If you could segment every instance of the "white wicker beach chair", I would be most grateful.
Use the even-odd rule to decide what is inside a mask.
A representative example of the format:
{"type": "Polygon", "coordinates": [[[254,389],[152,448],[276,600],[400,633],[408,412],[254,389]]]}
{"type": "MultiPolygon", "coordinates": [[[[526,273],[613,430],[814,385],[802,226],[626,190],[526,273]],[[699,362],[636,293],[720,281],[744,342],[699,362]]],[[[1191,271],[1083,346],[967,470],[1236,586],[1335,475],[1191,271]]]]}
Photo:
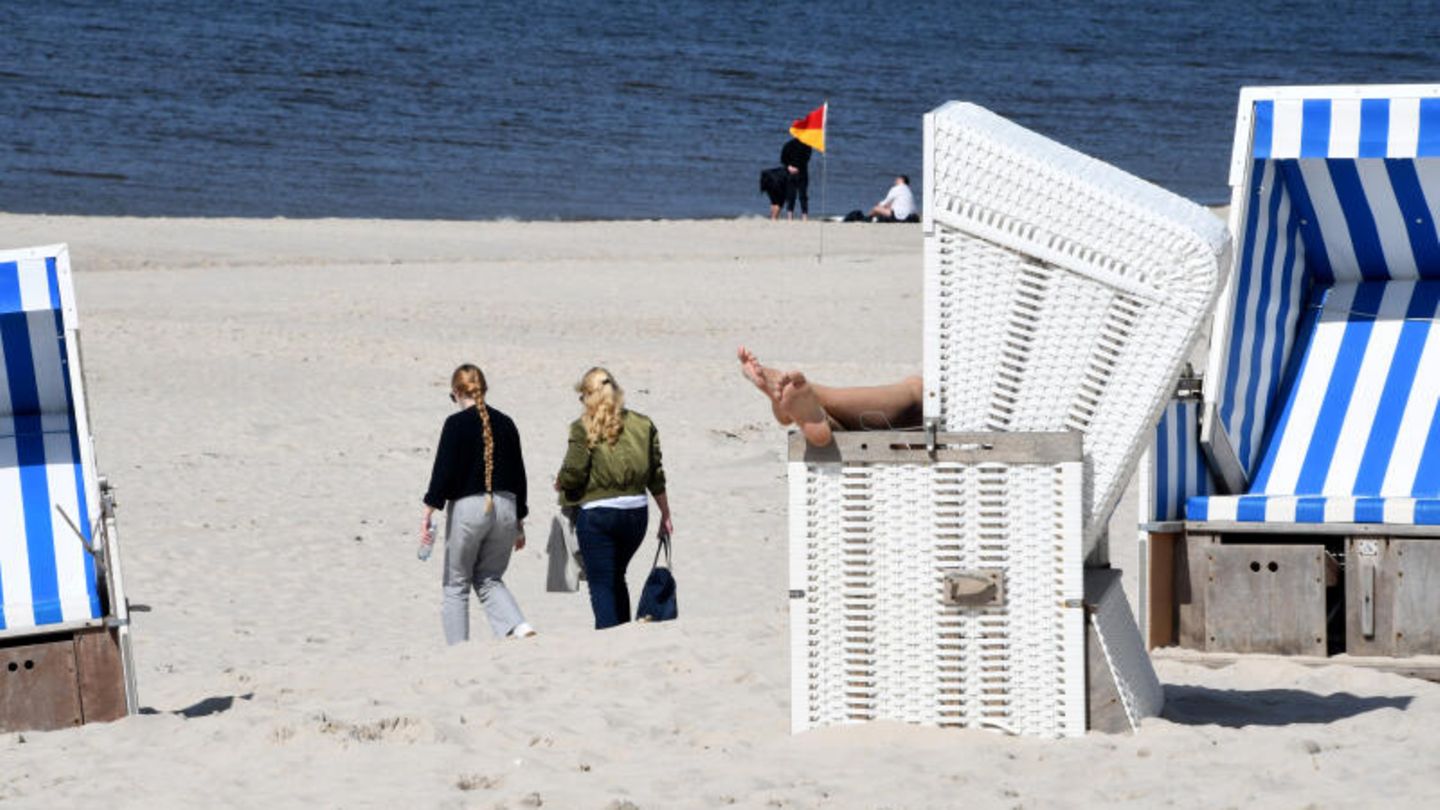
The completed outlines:
{"type": "Polygon", "coordinates": [[[1102,562],[1105,524],[1173,391],[1173,386],[1215,300],[1228,265],[1228,238],[1221,222],[1198,205],[969,104],[950,103],[926,117],[926,301],[925,356],[926,418],[951,431],[1080,431],[1085,437],[1084,533],[1086,559],[1102,562]]]}
{"type": "Polygon", "coordinates": [[[67,249],[63,246],[0,252],[0,730],[56,727],[118,717],[137,709],[129,648],[128,621],[110,493],[95,469],[78,346],[78,333],[67,249]]]}
{"type": "Polygon", "coordinates": [[[1094,728],[1129,728],[1158,710],[1163,696],[1114,573],[1105,569],[1104,526],[1164,407],[1224,275],[1227,240],[1222,223],[1197,206],[972,105],[952,102],[925,116],[925,433],[843,433],[827,455],[792,439],[791,493],[793,728],[884,718],[939,725],[981,726],[1040,736],[1075,735],[1094,728]]]}
{"type": "MultiPolygon", "coordinates": [[[[1230,178],[1237,268],[1217,307],[1199,441],[1211,464],[1219,492],[1190,491],[1184,515],[1191,576],[1215,584],[1197,592],[1182,621],[1182,643],[1212,650],[1325,653],[1338,647],[1327,635],[1327,611],[1325,550],[1344,563],[1344,600],[1328,599],[1329,609],[1345,606],[1347,652],[1366,654],[1440,653],[1440,363],[1440,85],[1246,88],[1241,92],[1230,178]],[[1240,565],[1232,577],[1229,557],[1254,556],[1254,577],[1240,565]],[[1273,599],[1280,607],[1271,616],[1257,606],[1273,599]]],[[[1171,444],[1157,452],[1192,455],[1195,447],[1171,444]]]]}

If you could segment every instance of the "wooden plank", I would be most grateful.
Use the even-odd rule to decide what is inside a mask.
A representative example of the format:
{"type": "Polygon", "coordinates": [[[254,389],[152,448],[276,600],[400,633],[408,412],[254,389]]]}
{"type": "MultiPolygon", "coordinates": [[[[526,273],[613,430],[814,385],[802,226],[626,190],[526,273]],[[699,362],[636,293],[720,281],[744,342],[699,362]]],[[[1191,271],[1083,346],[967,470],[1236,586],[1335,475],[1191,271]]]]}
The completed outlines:
{"type": "Polygon", "coordinates": [[[1323,545],[1233,544],[1211,543],[1205,552],[1210,571],[1204,586],[1206,650],[1245,653],[1266,653],[1325,656],[1326,652],[1326,571],[1323,545]]]}
{"type": "Polygon", "coordinates": [[[1242,660],[1257,661],[1282,661],[1309,667],[1347,666],[1385,672],[1440,683],[1440,654],[1405,658],[1340,655],[1327,657],[1317,656],[1285,656],[1262,654],[1246,654],[1197,651],[1171,647],[1152,651],[1152,658],[1157,661],[1171,661],[1217,669],[1232,665],[1242,660]]]}
{"type": "Polygon", "coordinates": [[[1186,533],[1177,544],[1174,557],[1175,572],[1174,585],[1174,600],[1176,605],[1177,631],[1177,641],[1180,647],[1198,650],[1207,650],[1207,637],[1205,623],[1205,586],[1209,576],[1209,566],[1206,550],[1217,543],[1213,536],[1186,533]]]}
{"type": "Polygon", "coordinates": [[[1107,662],[1093,623],[1087,618],[1086,623],[1087,726],[1088,730],[1104,733],[1129,733],[1133,731],[1112,672],[1107,662]]]}
{"type": "Polygon", "coordinates": [[[1392,656],[1396,654],[1393,620],[1393,572],[1387,570],[1389,539],[1352,537],[1346,540],[1345,594],[1346,616],[1346,653],[1358,656],[1392,656]],[[1373,632],[1367,636],[1364,631],[1364,612],[1369,609],[1373,632]],[[1364,603],[1365,579],[1369,579],[1372,585],[1370,605],[1364,603]]]}
{"type": "Polygon", "coordinates": [[[1391,585],[1393,596],[1393,627],[1396,655],[1403,656],[1440,653],[1440,544],[1422,540],[1395,539],[1389,543],[1389,562],[1393,564],[1394,575],[1391,585]]]}
{"type": "Polygon", "coordinates": [[[1151,648],[1175,644],[1177,638],[1176,615],[1176,572],[1175,567],[1176,549],[1181,537],[1174,533],[1150,533],[1148,537],[1148,583],[1147,606],[1149,635],[1146,647],[1151,648]]]}
{"type": "Polygon", "coordinates": [[[73,640],[67,635],[42,642],[0,648],[0,732],[59,729],[78,725],[83,721],[77,683],[73,640]]]}
{"type": "Polygon", "coordinates": [[[1082,434],[1078,432],[991,432],[937,433],[934,452],[927,449],[927,435],[922,431],[835,431],[831,445],[822,448],[810,446],[798,431],[789,434],[788,461],[804,461],[810,463],[908,463],[953,462],[971,464],[997,462],[1046,464],[1082,460],[1082,434]]]}
{"type": "Polygon", "coordinates": [[[1411,537],[1440,542],[1440,527],[1432,525],[1348,523],[1249,522],[1222,521],[1185,521],[1186,531],[1201,534],[1231,534],[1235,535],[1260,534],[1391,537],[1411,537]]]}
{"type": "Polygon", "coordinates": [[[107,722],[121,718],[127,715],[124,670],[116,629],[102,629],[77,632],[74,637],[76,666],[81,703],[83,722],[107,722]]]}

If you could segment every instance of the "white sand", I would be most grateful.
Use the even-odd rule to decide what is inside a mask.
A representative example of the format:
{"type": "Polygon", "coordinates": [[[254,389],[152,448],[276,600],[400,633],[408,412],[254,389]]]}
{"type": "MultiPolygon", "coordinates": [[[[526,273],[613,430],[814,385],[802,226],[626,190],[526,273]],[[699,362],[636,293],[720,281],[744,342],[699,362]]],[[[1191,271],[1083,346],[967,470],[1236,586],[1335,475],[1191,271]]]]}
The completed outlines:
{"type": "MultiPolygon", "coordinates": [[[[817,227],[759,222],[567,224],[131,220],[0,216],[0,246],[71,243],[100,465],[118,487],[126,572],[137,614],[135,636],[144,716],[74,730],[0,736],[0,798],[7,806],[472,807],[882,807],[1433,807],[1440,798],[1440,685],[1340,666],[1309,670],[1287,662],[1253,661],[1217,671],[1162,661],[1173,720],[1151,720],[1139,735],[1054,742],[881,724],[789,736],[783,433],[736,370],[732,350],[742,340],[770,361],[803,366],[819,380],[878,382],[920,369],[921,235],[913,226],[826,226],[826,261],[816,264],[817,227]],[[594,633],[584,595],[543,592],[548,490],[576,404],[570,386],[590,363],[605,363],[662,430],[675,514],[681,621],[594,633]],[[493,642],[475,609],[476,642],[446,650],[438,621],[440,561],[416,562],[413,534],[452,366],[477,361],[491,378],[493,404],[515,417],[526,443],[532,491],[531,546],[515,558],[508,580],[541,636],[525,642],[493,642]]],[[[654,547],[648,542],[631,570],[637,587],[654,547]]]]}

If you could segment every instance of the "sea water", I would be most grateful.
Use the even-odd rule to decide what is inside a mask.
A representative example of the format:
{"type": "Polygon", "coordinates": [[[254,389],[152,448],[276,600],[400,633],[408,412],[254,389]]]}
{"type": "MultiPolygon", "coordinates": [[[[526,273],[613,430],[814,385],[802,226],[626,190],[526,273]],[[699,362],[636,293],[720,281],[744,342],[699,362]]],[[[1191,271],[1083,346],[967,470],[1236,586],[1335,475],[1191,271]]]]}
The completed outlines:
{"type": "Polygon", "coordinates": [[[596,218],[731,217],[764,212],[757,173],[775,164],[790,121],[829,99],[829,153],[812,165],[812,210],[837,213],[874,204],[898,173],[920,175],[922,113],[949,99],[971,99],[1038,131],[1204,203],[1225,201],[1237,94],[1243,84],[1440,81],[1440,17],[1433,2],[1324,3],[1200,1],[714,3],[667,0],[457,3],[150,1],[112,3],[17,0],[0,6],[0,211],[133,215],[451,218],[596,218]]]}

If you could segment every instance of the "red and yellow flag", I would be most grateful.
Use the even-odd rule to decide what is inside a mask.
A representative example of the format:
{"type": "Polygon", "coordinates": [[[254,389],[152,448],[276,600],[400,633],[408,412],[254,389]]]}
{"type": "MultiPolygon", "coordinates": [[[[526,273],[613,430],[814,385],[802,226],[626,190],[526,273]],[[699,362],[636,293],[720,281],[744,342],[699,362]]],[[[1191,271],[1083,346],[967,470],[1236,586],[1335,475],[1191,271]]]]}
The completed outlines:
{"type": "Polygon", "coordinates": [[[828,115],[828,101],[805,116],[794,121],[789,130],[791,135],[803,143],[822,153],[825,153],[825,139],[826,123],[828,115]]]}

